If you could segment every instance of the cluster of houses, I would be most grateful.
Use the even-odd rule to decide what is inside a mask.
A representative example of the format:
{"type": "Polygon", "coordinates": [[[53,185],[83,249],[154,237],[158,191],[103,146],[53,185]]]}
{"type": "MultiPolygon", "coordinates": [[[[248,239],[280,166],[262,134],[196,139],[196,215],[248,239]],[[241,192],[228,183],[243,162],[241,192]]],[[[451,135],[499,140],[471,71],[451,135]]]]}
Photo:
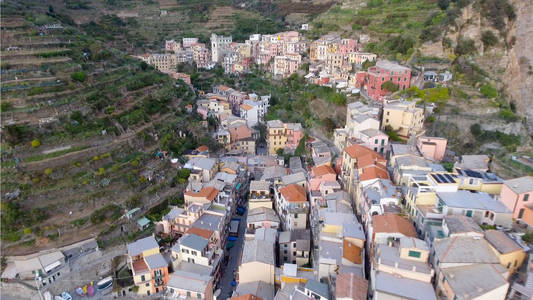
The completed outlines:
{"type": "MultiPolygon", "coordinates": [[[[533,295],[527,281],[510,281],[525,262],[529,271],[528,247],[512,227],[522,224],[533,226],[533,208],[528,201],[533,191],[533,176],[504,180],[490,172],[489,156],[483,155],[463,155],[456,159],[452,170],[446,170],[440,162],[449,158],[446,138],[423,136],[424,111],[413,102],[387,101],[380,105],[357,102],[348,104],[346,127],[335,131],[335,146],[340,153],[338,159],[326,143],[312,138],[302,141],[305,134],[300,124],[284,123],[278,120],[266,122],[267,155],[255,155],[255,151],[242,151],[216,158],[204,146],[197,149],[183,167],[191,170],[184,197],[184,208],[174,207],[157,225],[159,235],[178,237],[166,258],[152,235],[128,246],[131,267],[139,293],[152,294],[164,291],[171,297],[190,299],[310,299],[480,299],[504,299],[509,291],[515,295],[533,295]],[[231,225],[240,206],[247,209],[246,217],[240,220],[244,229],[243,243],[236,269],[228,269],[225,261],[239,232],[231,225]],[[277,155],[281,148],[287,154],[303,143],[308,153],[307,160],[295,155],[286,161],[277,155]],[[231,296],[221,294],[221,278],[229,272],[234,277],[231,296]],[[390,142],[384,131],[387,127],[395,130],[407,143],[390,142]]],[[[207,111],[219,119],[229,133],[229,143],[237,142],[242,133],[233,125],[233,118],[250,131],[255,121],[264,122],[259,116],[250,120],[243,113],[243,106],[262,98],[249,95],[218,85],[207,98],[226,102],[224,110],[207,111]]]]}

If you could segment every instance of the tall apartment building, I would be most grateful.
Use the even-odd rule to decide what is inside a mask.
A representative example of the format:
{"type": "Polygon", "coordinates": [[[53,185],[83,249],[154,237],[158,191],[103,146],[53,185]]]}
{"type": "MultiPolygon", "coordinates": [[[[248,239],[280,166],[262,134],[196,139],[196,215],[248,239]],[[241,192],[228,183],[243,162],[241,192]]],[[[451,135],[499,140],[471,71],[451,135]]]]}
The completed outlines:
{"type": "Polygon", "coordinates": [[[221,62],[224,52],[226,52],[227,51],[229,46],[232,42],[232,36],[220,36],[214,33],[211,36],[211,55],[212,61],[216,63],[221,62]]]}
{"type": "Polygon", "coordinates": [[[133,274],[134,285],[138,287],[138,295],[149,295],[158,293],[164,290],[169,279],[168,267],[168,263],[160,252],[158,244],[153,236],[149,236],[127,245],[128,255],[128,263],[133,274]]]}
{"type": "Polygon", "coordinates": [[[416,106],[416,101],[393,101],[395,102],[390,102],[384,105],[381,127],[383,131],[388,125],[395,131],[396,131],[399,137],[407,139],[412,135],[419,135],[423,133],[424,117],[424,109],[416,106]]]}
{"type": "Polygon", "coordinates": [[[273,120],[267,122],[267,141],[269,154],[276,154],[278,149],[285,149],[294,150],[298,145],[300,140],[304,134],[303,129],[300,123],[284,123],[279,120],[273,120]]]}

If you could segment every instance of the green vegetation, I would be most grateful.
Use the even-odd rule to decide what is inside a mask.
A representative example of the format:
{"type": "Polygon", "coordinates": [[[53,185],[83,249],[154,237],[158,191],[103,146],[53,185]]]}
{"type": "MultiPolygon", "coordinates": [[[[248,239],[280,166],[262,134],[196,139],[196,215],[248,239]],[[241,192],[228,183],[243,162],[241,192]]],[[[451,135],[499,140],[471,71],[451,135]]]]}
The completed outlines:
{"type": "Polygon", "coordinates": [[[481,86],[480,91],[482,95],[490,99],[496,98],[498,95],[498,91],[493,86],[489,84],[484,84],[486,85],[481,86]]]}
{"type": "Polygon", "coordinates": [[[446,103],[450,96],[449,93],[449,88],[445,87],[438,87],[426,89],[420,89],[415,86],[401,92],[401,95],[411,100],[420,99],[420,102],[435,103],[446,103]]]}
{"type": "Polygon", "coordinates": [[[483,44],[487,49],[494,46],[498,44],[498,39],[495,34],[491,31],[484,31],[482,34],[481,41],[482,39],[483,44]]]}
{"type": "Polygon", "coordinates": [[[479,124],[475,123],[470,128],[471,133],[476,139],[481,144],[489,142],[496,142],[500,144],[506,148],[510,152],[514,152],[521,142],[520,136],[515,135],[511,134],[507,134],[499,131],[489,131],[483,130],[479,124]]]}
{"type": "Polygon", "coordinates": [[[391,141],[400,141],[402,140],[389,124],[385,128],[385,132],[389,137],[391,141]]]}
{"type": "Polygon", "coordinates": [[[108,204],[106,206],[96,210],[91,214],[90,219],[91,223],[94,224],[99,224],[103,222],[108,219],[112,221],[116,220],[117,219],[121,216],[122,211],[121,207],[115,204],[108,204]]]}
{"type": "Polygon", "coordinates": [[[86,76],[85,72],[81,71],[79,71],[71,74],[71,76],[72,80],[80,82],[84,82],[85,81],[87,76],[86,76]]]}
{"type": "Polygon", "coordinates": [[[387,90],[387,91],[392,93],[398,91],[399,87],[391,81],[386,81],[388,82],[384,82],[381,87],[382,89],[387,90]]]}
{"type": "Polygon", "coordinates": [[[522,240],[527,243],[531,243],[533,240],[533,235],[528,231],[522,236],[522,240]]]}

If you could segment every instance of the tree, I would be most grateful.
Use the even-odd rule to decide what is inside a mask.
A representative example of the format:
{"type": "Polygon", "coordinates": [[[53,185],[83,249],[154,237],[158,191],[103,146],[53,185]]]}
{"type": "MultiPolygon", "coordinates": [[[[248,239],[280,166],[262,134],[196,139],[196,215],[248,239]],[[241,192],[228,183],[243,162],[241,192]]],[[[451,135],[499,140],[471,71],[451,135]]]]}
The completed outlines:
{"type": "Polygon", "coordinates": [[[46,168],[44,172],[44,174],[48,176],[52,174],[53,173],[53,169],[51,168],[46,168]]]}
{"type": "Polygon", "coordinates": [[[491,31],[487,30],[482,33],[482,37],[481,38],[484,45],[487,49],[494,46],[498,44],[498,39],[495,34],[491,31]]]}
{"type": "Polygon", "coordinates": [[[8,111],[13,109],[13,106],[11,102],[8,102],[4,100],[0,104],[0,112],[3,112],[8,111]]]}
{"type": "Polygon", "coordinates": [[[362,63],[362,67],[364,71],[368,70],[368,68],[376,65],[376,60],[366,60],[362,63]]]}
{"type": "Polygon", "coordinates": [[[476,50],[475,42],[471,39],[467,38],[460,38],[455,49],[455,54],[459,56],[469,54],[475,52],[476,50]]]}
{"type": "Polygon", "coordinates": [[[381,88],[388,91],[392,93],[398,91],[398,86],[391,81],[387,81],[382,84],[381,88]]]}
{"type": "Polygon", "coordinates": [[[448,7],[450,3],[450,1],[448,0],[438,0],[438,5],[441,10],[446,10],[448,7]]]}
{"type": "Polygon", "coordinates": [[[470,128],[470,133],[471,131],[472,135],[476,136],[476,137],[481,135],[482,134],[482,130],[480,124],[476,123],[474,124],[472,124],[470,128]]]}
{"type": "Polygon", "coordinates": [[[84,82],[86,79],[86,73],[82,71],[78,71],[71,74],[72,81],[73,80],[80,82],[84,82]]]}

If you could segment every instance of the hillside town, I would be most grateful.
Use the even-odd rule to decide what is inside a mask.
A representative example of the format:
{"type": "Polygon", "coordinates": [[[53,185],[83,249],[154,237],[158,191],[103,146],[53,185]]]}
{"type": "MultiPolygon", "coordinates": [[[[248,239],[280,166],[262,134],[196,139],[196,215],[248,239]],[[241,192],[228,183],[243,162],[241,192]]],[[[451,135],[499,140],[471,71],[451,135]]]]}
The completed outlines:
{"type": "MultiPolygon", "coordinates": [[[[123,214],[142,235],[112,255],[123,257],[124,274],[130,272],[132,280],[126,284],[118,271],[82,288],[101,296],[120,297],[160,296],[166,299],[260,299],[264,300],[305,299],[424,299],[531,299],[533,295],[533,266],[528,243],[532,238],[528,230],[533,226],[533,207],[528,200],[533,194],[533,176],[505,180],[492,172],[490,157],[486,155],[457,155],[448,149],[446,138],[426,136],[424,122],[432,113],[412,100],[389,98],[388,81],[402,91],[418,83],[428,74],[413,76],[410,68],[363,51],[359,40],[330,35],[309,42],[296,30],[267,35],[254,34],[244,42],[234,42],[231,36],[211,35],[210,46],[194,38],[165,41],[164,53],[142,55],[138,58],[190,86],[191,76],[178,70],[178,64],[190,63],[207,70],[221,66],[227,75],[246,73],[255,65],[282,79],[300,71],[309,84],[327,86],[348,94],[361,94],[360,100],[347,104],[345,127],[333,129],[331,141],[310,134],[302,124],[266,119],[272,97],[219,84],[210,91],[199,91],[195,105],[187,105],[187,112],[201,117],[203,127],[214,126],[213,137],[223,148],[217,152],[204,144],[186,154],[186,162],[161,154],[177,171],[186,173],[182,205],[173,205],[158,222],[151,222],[135,208],[123,214]],[[398,139],[391,139],[390,131],[394,131],[398,139]]],[[[68,284],[68,278],[82,272],[81,263],[109,256],[93,239],[84,243],[28,256],[10,257],[1,278],[37,287],[39,294],[76,294],[79,284],[68,284]]],[[[444,76],[438,80],[445,82],[451,78],[444,76]]]]}

